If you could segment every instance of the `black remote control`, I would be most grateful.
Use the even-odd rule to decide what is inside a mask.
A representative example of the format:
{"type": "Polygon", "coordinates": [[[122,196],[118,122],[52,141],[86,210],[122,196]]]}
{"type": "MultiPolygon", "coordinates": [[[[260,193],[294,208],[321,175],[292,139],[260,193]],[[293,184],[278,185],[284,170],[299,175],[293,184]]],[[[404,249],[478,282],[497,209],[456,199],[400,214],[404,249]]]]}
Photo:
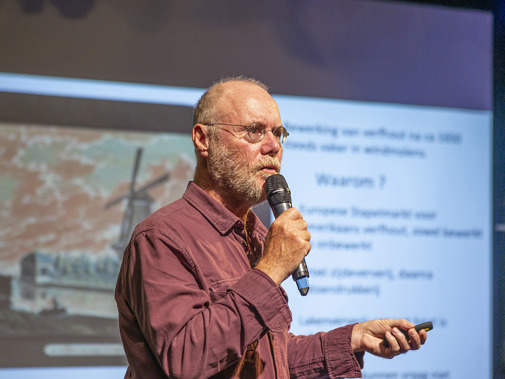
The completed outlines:
{"type": "MultiPolygon", "coordinates": [[[[433,329],[433,325],[431,321],[427,322],[425,322],[417,325],[414,327],[417,332],[418,332],[421,330],[423,330],[428,331],[433,329]]],[[[405,336],[408,340],[409,338],[408,331],[400,329],[399,329],[405,336]]],[[[389,347],[389,344],[385,337],[384,338],[383,340],[385,347],[389,347]]]]}

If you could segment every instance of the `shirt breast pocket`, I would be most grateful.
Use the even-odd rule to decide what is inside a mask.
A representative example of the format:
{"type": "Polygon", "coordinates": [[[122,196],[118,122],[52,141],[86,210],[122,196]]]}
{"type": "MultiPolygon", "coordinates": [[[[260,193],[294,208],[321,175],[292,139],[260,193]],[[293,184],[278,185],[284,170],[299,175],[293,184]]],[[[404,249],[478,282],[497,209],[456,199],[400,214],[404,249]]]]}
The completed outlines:
{"type": "Polygon", "coordinates": [[[218,281],[211,283],[209,288],[211,303],[215,303],[225,297],[228,291],[241,277],[236,278],[222,279],[218,281]]]}

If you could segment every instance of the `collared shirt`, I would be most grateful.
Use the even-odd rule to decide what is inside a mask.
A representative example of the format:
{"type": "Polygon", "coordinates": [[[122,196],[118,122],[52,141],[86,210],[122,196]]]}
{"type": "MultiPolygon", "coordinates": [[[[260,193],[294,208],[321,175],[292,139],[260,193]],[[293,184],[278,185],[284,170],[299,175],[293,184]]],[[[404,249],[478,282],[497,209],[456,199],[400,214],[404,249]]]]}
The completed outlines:
{"type": "Polygon", "coordinates": [[[129,366],[125,377],[139,379],[173,377],[189,378],[236,377],[286,378],[290,376],[303,377],[361,377],[360,365],[350,346],[352,325],[309,336],[295,336],[289,333],[291,315],[285,292],[261,271],[251,267],[261,256],[267,229],[251,211],[246,225],[232,213],[195,184],[190,183],[182,198],[160,209],[138,225],[125,252],[117,283],[115,295],[118,307],[120,332],[129,366]]]}

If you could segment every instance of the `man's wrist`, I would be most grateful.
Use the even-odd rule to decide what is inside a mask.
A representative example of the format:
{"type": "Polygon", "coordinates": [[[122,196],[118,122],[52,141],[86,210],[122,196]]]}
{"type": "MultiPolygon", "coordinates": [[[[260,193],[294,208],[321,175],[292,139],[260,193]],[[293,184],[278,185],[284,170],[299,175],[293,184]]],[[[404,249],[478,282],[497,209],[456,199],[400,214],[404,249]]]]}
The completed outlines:
{"type": "Polygon", "coordinates": [[[255,268],[261,271],[265,274],[270,277],[271,280],[275,282],[278,286],[282,283],[283,280],[280,280],[279,275],[277,275],[276,271],[271,268],[268,264],[266,264],[262,261],[260,261],[256,266],[255,268]]]}
{"type": "Polygon", "coordinates": [[[353,327],[351,335],[351,346],[353,353],[361,352],[364,350],[361,345],[363,333],[362,323],[358,323],[353,326],[353,327]]]}

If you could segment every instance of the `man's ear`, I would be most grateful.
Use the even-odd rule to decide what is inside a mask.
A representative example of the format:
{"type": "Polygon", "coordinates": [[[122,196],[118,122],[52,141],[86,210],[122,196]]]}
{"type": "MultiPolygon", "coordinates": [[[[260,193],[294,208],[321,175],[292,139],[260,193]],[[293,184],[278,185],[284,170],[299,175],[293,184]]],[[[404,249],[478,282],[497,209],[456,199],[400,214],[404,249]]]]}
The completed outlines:
{"type": "Polygon", "coordinates": [[[192,139],[196,150],[198,154],[203,157],[208,157],[209,139],[208,133],[208,129],[207,125],[197,123],[193,128],[192,133],[192,139]]]}

